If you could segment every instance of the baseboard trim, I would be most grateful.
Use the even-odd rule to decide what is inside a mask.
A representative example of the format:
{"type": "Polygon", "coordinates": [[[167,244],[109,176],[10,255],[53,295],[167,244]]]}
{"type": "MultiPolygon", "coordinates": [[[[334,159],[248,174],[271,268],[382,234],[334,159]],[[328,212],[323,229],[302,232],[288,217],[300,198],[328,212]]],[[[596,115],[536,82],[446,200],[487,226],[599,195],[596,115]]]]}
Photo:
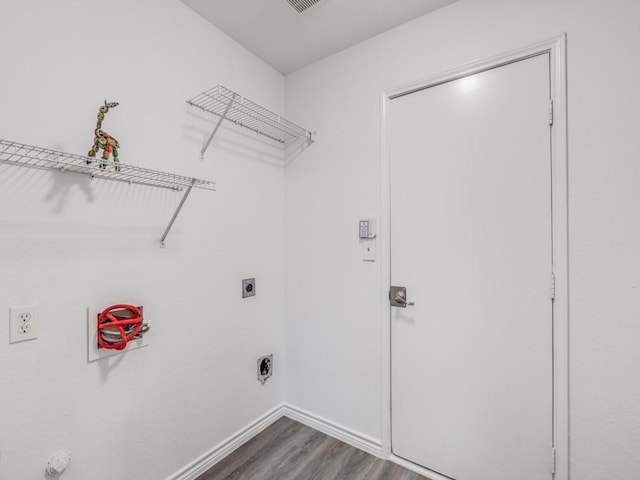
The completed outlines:
{"type": "Polygon", "coordinates": [[[265,414],[247,426],[225,440],[186,466],[167,478],[167,480],[194,480],[224,458],[243,445],[283,416],[284,416],[284,407],[280,405],[265,414]]]}
{"type": "Polygon", "coordinates": [[[284,416],[289,418],[328,435],[361,450],[381,458],[384,457],[381,442],[377,440],[301,409],[287,404],[282,404],[263,415],[201,456],[166,479],[167,480],[194,480],[217,463],[284,416]]]}
{"type": "Polygon", "coordinates": [[[296,407],[290,405],[284,404],[282,408],[283,415],[350,445],[380,458],[384,457],[381,442],[377,440],[333,422],[296,407]]]}
{"type": "Polygon", "coordinates": [[[434,472],[402,458],[392,454],[388,456],[388,460],[406,469],[423,476],[430,480],[451,480],[451,478],[442,475],[434,472]]]}

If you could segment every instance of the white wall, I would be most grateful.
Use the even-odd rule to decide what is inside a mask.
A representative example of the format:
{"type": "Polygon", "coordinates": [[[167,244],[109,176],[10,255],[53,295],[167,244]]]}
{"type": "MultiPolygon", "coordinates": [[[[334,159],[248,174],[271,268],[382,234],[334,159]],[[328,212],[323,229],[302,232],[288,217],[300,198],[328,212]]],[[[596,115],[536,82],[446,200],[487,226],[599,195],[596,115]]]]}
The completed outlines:
{"type": "Polygon", "coordinates": [[[434,75],[470,62],[522,47],[562,32],[568,34],[570,294],[570,404],[571,478],[578,480],[623,479],[640,478],[640,346],[640,156],[640,96],[637,89],[640,70],[640,3],[632,0],[599,1],[591,0],[463,0],[287,76],[285,84],[287,115],[317,131],[317,142],[287,167],[285,178],[285,341],[288,366],[285,398],[288,403],[373,438],[381,439],[381,353],[379,264],[362,263],[356,235],[358,218],[381,215],[380,171],[381,91],[434,75]]]}
{"type": "MultiPolygon", "coordinates": [[[[639,135],[637,77],[640,72],[640,6],[636,1],[464,0],[287,76],[285,100],[282,77],[175,0],[26,2],[4,0],[0,6],[0,137],[83,154],[91,144],[97,106],[106,98],[122,104],[108,114],[103,127],[121,140],[121,161],[218,181],[218,192],[193,191],[162,251],[156,244],[180,197],[172,192],[0,165],[0,308],[38,302],[41,314],[39,340],[18,344],[0,343],[0,478],[42,478],[45,461],[56,448],[71,448],[74,460],[64,479],[155,480],[167,477],[283,400],[296,406],[375,439],[381,438],[380,291],[379,264],[362,263],[355,231],[359,217],[380,216],[380,91],[542,39],[564,30],[568,33],[571,305],[571,461],[573,479],[636,478],[640,471],[640,384],[636,381],[640,365],[640,268],[639,135]],[[288,118],[318,131],[317,142],[289,165],[283,178],[280,151],[253,136],[223,128],[203,162],[198,153],[214,123],[187,109],[183,101],[218,81],[279,112],[286,100],[288,118]],[[110,361],[86,363],[86,305],[104,306],[123,300],[141,302],[153,324],[148,347],[110,361]],[[276,376],[263,387],[255,381],[255,357],[268,351],[276,354],[276,376]],[[249,301],[239,299],[240,278],[258,278],[258,295],[249,301]],[[282,357],[287,359],[287,384],[283,384],[282,357]],[[282,345],[283,311],[286,349],[282,345]]],[[[8,332],[7,315],[0,317],[0,331],[8,332]]]]}
{"type": "Polygon", "coordinates": [[[181,197],[175,192],[0,165],[0,308],[6,313],[0,316],[0,479],[43,479],[46,459],[57,449],[70,448],[73,460],[64,480],[159,480],[167,477],[282,402],[283,194],[282,152],[269,143],[233,129],[222,128],[203,162],[198,155],[215,121],[196,115],[184,101],[219,82],[276,111],[284,110],[283,77],[176,0],[88,0],[39,1],[3,0],[0,5],[0,138],[83,154],[91,147],[98,106],[106,99],[121,104],[108,113],[102,127],[121,141],[121,162],[217,181],[217,192],[194,190],[167,239],[167,249],[159,249],[158,241],[181,197]],[[109,360],[87,364],[86,307],[103,307],[121,301],[141,302],[152,325],[149,346],[109,360]],[[37,302],[41,313],[39,339],[24,343],[8,344],[8,306],[37,302]],[[264,353],[275,353],[276,375],[263,387],[256,381],[256,358],[264,353]],[[240,299],[242,277],[257,277],[257,297],[240,299]]]}

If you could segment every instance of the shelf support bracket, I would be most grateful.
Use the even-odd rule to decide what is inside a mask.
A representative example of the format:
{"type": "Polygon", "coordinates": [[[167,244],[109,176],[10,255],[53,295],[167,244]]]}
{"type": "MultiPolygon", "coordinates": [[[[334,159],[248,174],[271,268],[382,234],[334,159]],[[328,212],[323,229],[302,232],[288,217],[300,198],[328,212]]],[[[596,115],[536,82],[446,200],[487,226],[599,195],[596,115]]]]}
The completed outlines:
{"type": "Polygon", "coordinates": [[[194,185],[197,180],[194,178],[191,185],[187,187],[187,188],[178,206],[171,219],[162,236],[160,240],[160,247],[165,249],[165,240],[175,221],[182,208],[194,185]]]}
{"type": "Polygon", "coordinates": [[[205,153],[220,127],[222,122],[226,118],[229,111],[231,107],[235,100],[235,98],[232,98],[227,105],[223,113],[220,117],[214,129],[209,138],[204,146],[201,151],[201,161],[204,157],[205,153]]]}

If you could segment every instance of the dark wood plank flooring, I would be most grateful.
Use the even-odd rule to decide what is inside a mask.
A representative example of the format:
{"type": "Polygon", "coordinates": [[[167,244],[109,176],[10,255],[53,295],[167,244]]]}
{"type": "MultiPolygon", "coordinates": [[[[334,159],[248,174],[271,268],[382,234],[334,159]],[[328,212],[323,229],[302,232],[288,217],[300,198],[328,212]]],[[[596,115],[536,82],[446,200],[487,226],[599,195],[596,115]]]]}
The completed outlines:
{"type": "Polygon", "coordinates": [[[424,480],[426,478],[390,462],[380,459],[288,418],[283,417],[200,476],[196,480],[424,480]]]}

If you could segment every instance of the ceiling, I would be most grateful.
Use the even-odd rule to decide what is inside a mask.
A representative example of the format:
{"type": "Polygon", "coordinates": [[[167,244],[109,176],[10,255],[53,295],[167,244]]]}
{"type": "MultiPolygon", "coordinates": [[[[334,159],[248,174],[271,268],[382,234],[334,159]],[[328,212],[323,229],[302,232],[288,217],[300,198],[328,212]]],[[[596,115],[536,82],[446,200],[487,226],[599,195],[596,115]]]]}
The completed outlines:
{"type": "Polygon", "coordinates": [[[200,15],[280,72],[286,74],[291,72],[434,10],[458,0],[322,0],[299,14],[286,0],[180,0],[200,15]]]}

